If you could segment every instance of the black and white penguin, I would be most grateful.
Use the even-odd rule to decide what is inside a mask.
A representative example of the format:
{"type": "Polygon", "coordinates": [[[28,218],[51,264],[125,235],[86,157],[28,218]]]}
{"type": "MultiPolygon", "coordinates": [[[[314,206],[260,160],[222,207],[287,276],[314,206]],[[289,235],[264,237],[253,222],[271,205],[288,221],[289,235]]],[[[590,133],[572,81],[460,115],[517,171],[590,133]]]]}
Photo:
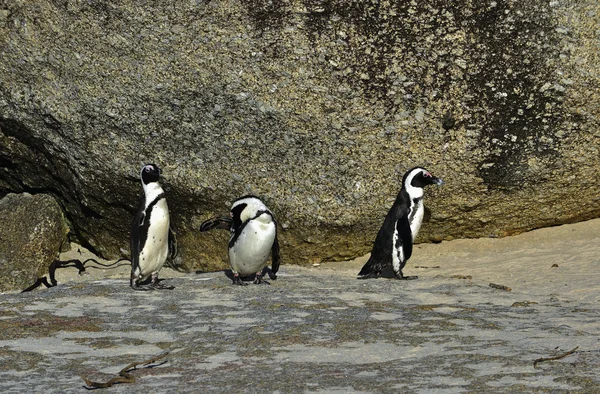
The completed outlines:
{"type": "Polygon", "coordinates": [[[402,270],[412,253],[413,243],[421,226],[424,214],[423,197],[425,186],[433,184],[442,185],[443,181],[421,167],[416,167],[411,169],[404,175],[401,189],[393,205],[389,211],[376,237],[370,258],[362,268],[358,275],[361,279],[380,277],[384,270],[393,270],[397,279],[417,279],[417,276],[403,276],[402,270]]]}
{"type": "Polygon", "coordinates": [[[161,285],[158,279],[158,274],[167,259],[176,257],[176,251],[174,235],[170,228],[170,217],[165,194],[159,182],[161,171],[155,164],[146,164],[141,169],[140,175],[144,194],[138,212],[133,220],[131,234],[131,256],[132,268],[130,282],[131,287],[136,290],[165,289],[173,289],[173,287],[161,285]],[[149,285],[143,284],[151,277],[149,285]]]}
{"type": "Polygon", "coordinates": [[[270,278],[275,279],[280,263],[280,257],[277,233],[277,223],[272,213],[257,196],[248,195],[240,198],[233,203],[230,212],[230,217],[217,217],[207,220],[201,224],[200,231],[208,231],[215,228],[228,229],[232,232],[229,242],[229,258],[233,276],[233,284],[244,285],[242,277],[254,275],[254,284],[269,283],[263,279],[263,270],[266,266],[270,253],[272,262],[270,278]]]}

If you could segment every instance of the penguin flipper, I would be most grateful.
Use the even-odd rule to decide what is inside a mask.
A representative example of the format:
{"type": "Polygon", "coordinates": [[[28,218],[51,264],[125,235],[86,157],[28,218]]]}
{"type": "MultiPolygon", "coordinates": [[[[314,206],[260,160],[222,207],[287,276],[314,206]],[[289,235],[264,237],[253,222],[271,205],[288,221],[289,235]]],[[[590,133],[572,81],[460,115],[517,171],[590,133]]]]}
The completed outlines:
{"type": "Polygon", "coordinates": [[[177,257],[178,253],[178,246],[175,232],[172,229],[172,227],[169,227],[168,240],[168,244],[169,254],[168,252],[169,259],[173,260],[177,257]]]}
{"type": "Polygon", "coordinates": [[[407,260],[412,256],[412,234],[407,214],[402,215],[396,223],[396,228],[395,230],[398,235],[394,247],[394,252],[399,260],[397,264],[395,262],[392,266],[396,278],[401,279],[406,279],[403,274],[402,270],[406,264],[407,260]]]}
{"type": "Polygon", "coordinates": [[[233,223],[233,219],[229,217],[214,217],[203,222],[200,227],[200,231],[203,232],[209,231],[216,228],[221,229],[231,230],[233,223]]]}
{"type": "Polygon", "coordinates": [[[412,254],[413,244],[412,233],[408,219],[408,215],[404,215],[398,220],[397,225],[397,229],[399,236],[399,240],[401,240],[404,257],[403,265],[410,258],[412,254]]]}
{"type": "MultiPolygon", "coordinates": [[[[280,251],[278,240],[277,233],[276,233],[272,248],[271,249],[271,253],[272,263],[271,270],[273,274],[276,274],[279,268],[281,262],[280,251]]],[[[272,276],[271,279],[275,279],[272,276]]]]}
{"type": "Polygon", "coordinates": [[[169,267],[177,271],[181,272],[185,272],[185,269],[175,260],[178,255],[178,245],[176,237],[176,233],[173,231],[172,227],[169,227],[168,240],[168,253],[166,263],[169,267]]]}
{"type": "Polygon", "coordinates": [[[130,253],[132,268],[130,282],[130,284],[133,288],[135,280],[135,273],[139,268],[139,264],[140,242],[141,236],[140,231],[145,219],[145,214],[142,209],[133,219],[132,227],[130,237],[130,253]]]}

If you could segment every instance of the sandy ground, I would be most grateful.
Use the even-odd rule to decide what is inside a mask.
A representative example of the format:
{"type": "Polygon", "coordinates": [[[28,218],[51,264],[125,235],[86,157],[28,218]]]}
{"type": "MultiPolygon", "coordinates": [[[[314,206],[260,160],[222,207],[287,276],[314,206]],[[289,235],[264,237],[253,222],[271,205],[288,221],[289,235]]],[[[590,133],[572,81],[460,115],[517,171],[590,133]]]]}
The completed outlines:
{"type": "MultiPolygon", "coordinates": [[[[167,291],[135,292],[128,287],[129,265],[106,271],[89,268],[81,277],[74,268],[57,271],[58,286],[25,294],[9,293],[0,295],[0,392],[86,392],[81,375],[102,382],[114,377],[124,366],[170,352],[161,362],[132,371],[136,382],[119,384],[106,391],[124,393],[161,392],[334,393],[548,393],[600,393],[600,241],[600,220],[540,230],[509,238],[467,240],[417,245],[404,274],[419,276],[419,280],[399,281],[391,279],[357,280],[355,276],[367,257],[348,262],[325,263],[314,267],[281,266],[279,278],[269,286],[232,286],[224,273],[183,274],[165,268],[160,275],[176,289],[167,291]],[[534,364],[535,359],[561,357],[534,364]],[[505,286],[505,290],[489,287],[490,283],[505,286]]],[[[76,246],[61,258],[86,258],[86,251],[76,246]]]]}

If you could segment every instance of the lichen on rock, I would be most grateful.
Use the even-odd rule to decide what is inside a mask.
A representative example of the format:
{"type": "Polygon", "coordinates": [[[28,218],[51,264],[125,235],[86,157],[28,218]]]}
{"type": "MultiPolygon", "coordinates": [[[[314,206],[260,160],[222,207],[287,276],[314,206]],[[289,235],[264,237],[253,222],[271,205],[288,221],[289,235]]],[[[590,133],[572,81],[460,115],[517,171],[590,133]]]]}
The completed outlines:
{"type": "Polygon", "coordinates": [[[353,257],[368,252],[381,221],[398,191],[404,170],[422,164],[446,181],[445,187],[426,192],[427,220],[418,241],[510,235],[540,227],[588,219],[600,215],[595,177],[600,167],[598,128],[600,110],[598,41],[595,35],[600,6],[591,0],[574,3],[536,0],[476,2],[469,0],[411,2],[403,1],[285,1],[242,0],[223,2],[155,2],[151,4],[110,2],[18,2],[5,4],[0,11],[0,193],[49,190],[60,200],[78,242],[109,258],[128,246],[129,228],[141,192],[137,173],[142,162],[155,162],[163,168],[165,190],[180,243],[182,262],[191,270],[225,268],[226,236],[199,234],[198,225],[213,214],[226,213],[230,202],[246,193],[259,194],[282,223],[281,245],[284,262],[304,263],[353,257]]]}

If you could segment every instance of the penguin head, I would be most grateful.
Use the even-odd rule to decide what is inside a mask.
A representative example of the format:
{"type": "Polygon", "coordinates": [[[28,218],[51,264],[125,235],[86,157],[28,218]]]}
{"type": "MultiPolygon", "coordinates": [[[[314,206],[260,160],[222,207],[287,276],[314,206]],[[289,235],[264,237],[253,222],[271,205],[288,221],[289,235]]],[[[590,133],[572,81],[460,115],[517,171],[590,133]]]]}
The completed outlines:
{"type": "Polygon", "coordinates": [[[257,197],[252,195],[248,195],[240,198],[233,203],[231,209],[230,214],[234,223],[234,228],[238,228],[244,223],[253,218],[257,217],[259,212],[266,212],[270,214],[270,212],[264,203],[257,197]]]}
{"type": "Polygon", "coordinates": [[[439,178],[434,176],[428,171],[422,167],[415,167],[406,172],[403,178],[403,186],[411,195],[415,193],[422,195],[422,190],[425,186],[433,184],[439,185],[443,185],[443,180],[439,178]]]}
{"type": "Polygon", "coordinates": [[[154,164],[146,164],[141,168],[140,175],[143,184],[146,185],[153,182],[158,182],[161,172],[162,172],[158,166],[154,164]]]}

